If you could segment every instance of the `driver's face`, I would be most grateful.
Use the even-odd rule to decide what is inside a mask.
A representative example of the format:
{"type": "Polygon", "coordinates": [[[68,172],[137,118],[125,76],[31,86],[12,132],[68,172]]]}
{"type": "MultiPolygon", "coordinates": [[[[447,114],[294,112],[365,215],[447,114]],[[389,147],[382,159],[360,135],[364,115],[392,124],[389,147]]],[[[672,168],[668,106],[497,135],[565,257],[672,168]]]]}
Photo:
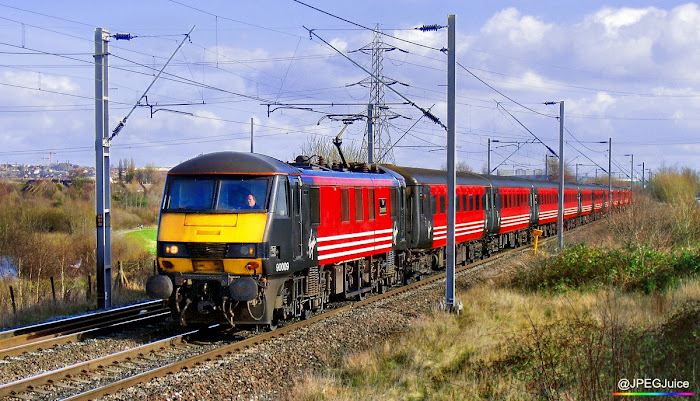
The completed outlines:
{"type": "Polygon", "coordinates": [[[249,207],[255,206],[256,202],[255,198],[251,193],[247,198],[247,203],[249,207]]]}

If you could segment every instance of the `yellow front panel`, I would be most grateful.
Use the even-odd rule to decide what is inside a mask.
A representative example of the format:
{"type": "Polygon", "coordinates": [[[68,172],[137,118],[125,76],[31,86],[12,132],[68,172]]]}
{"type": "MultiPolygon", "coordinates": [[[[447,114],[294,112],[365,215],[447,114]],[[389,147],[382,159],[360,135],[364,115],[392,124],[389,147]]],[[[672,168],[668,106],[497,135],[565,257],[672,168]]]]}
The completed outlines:
{"type": "MultiPolygon", "coordinates": [[[[262,243],[267,217],[266,213],[216,214],[162,213],[158,233],[158,241],[175,242],[252,243],[262,243]]],[[[262,274],[262,264],[260,259],[232,259],[193,261],[187,258],[169,258],[159,258],[159,263],[162,268],[162,261],[168,261],[173,264],[173,268],[163,268],[167,272],[177,272],[188,273],[197,272],[208,273],[222,271],[232,274],[262,274]],[[252,261],[257,267],[254,271],[245,266],[252,261]]]]}
{"type": "Polygon", "coordinates": [[[262,242],[266,224],[267,217],[266,213],[251,213],[228,215],[220,214],[162,213],[158,234],[158,241],[191,242],[257,243],[262,242]],[[230,225],[235,219],[235,225],[230,225]]]}

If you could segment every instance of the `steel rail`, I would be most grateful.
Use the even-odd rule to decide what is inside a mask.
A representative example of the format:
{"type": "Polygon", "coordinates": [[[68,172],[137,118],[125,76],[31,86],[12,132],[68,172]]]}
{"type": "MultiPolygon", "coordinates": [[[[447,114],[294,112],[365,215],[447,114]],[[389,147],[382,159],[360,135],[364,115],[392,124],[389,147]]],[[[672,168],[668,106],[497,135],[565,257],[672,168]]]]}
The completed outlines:
{"type": "Polygon", "coordinates": [[[108,310],[95,312],[36,324],[4,331],[0,331],[0,348],[4,348],[3,344],[11,343],[9,339],[21,336],[26,336],[30,337],[50,332],[60,331],[70,327],[85,325],[89,322],[102,320],[110,316],[125,314],[131,314],[132,312],[159,306],[164,302],[160,300],[149,301],[108,310]]]}
{"type": "MultiPolygon", "coordinates": [[[[62,401],[75,401],[92,400],[141,383],[147,382],[152,379],[192,368],[205,362],[224,357],[273,339],[280,338],[295,330],[332,317],[355,308],[362,307],[445,279],[447,273],[443,272],[422,280],[353,303],[336,309],[332,309],[270,332],[264,333],[260,335],[234,343],[225,345],[219,348],[129,377],[73,396],[62,399],[62,401]]],[[[533,246],[531,243],[515,249],[504,251],[489,258],[474,262],[455,269],[455,273],[470,272],[476,272],[498,260],[515,254],[533,246]]],[[[550,237],[540,243],[547,243],[553,241],[557,237],[550,237]]]]}
{"type": "Polygon", "coordinates": [[[22,355],[25,352],[31,352],[50,348],[54,346],[79,341],[88,336],[109,329],[150,320],[167,318],[171,313],[169,310],[155,310],[141,314],[136,317],[124,317],[105,325],[105,324],[98,325],[81,330],[55,334],[7,348],[0,350],[0,359],[7,357],[22,355]]]}
{"type": "MultiPolygon", "coordinates": [[[[330,309],[311,317],[263,334],[230,344],[190,357],[125,378],[63,399],[65,401],[92,400],[150,380],[157,377],[161,377],[200,365],[205,362],[221,358],[277,338],[281,338],[293,331],[312,324],[338,315],[349,310],[361,307],[420,288],[445,279],[446,271],[415,282],[335,309],[330,309]]],[[[195,334],[191,332],[150,343],[140,347],[56,370],[0,386],[0,396],[11,395],[15,396],[24,391],[34,391],[36,387],[43,385],[54,385],[62,379],[71,380],[73,375],[84,373],[92,369],[97,369],[123,361],[127,361],[135,356],[142,357],[145,353],[157,351],[170,344],[175,345],[183,341],[183,336],[195,334]]],[[[533,248],[533,244],[527,244],[517,248],[503,251],[488,258],[455,268],[455,273],[475,273],[487,267],[497,260],[522,254],[529,248],[533,248]]],[[[540,246],[555,241],[558,237],[550,237],[540,241],[540,246]]],[[[596,222],[592,223],[579,228],[591,227],[596,222]]]]}
{"type": "Polygon", "coordinates": [[[0,385],[0,396],[17,396],[19,393],[27,391],[34,391],[36,387],[47,384],[51,384],[64,379],[70,380],[73,376],[112,365],[120,362],[127,361],[144,356],[149,353],[161,350],[167,347],[172,347],[183,342],[185,337],[195,333],[199,330],[195,330],[149,343],[135,348],[104,356],[99,358],[79,363],[62,368],[50,371],[31,377],[0,385]]]}

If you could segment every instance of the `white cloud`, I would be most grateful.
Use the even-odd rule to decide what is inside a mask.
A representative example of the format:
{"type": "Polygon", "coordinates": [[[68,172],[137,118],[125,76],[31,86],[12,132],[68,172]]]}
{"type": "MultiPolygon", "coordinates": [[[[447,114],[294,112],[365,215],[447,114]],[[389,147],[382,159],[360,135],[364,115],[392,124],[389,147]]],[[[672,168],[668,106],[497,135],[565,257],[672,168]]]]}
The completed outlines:
{"type": "Polygon", "coordinates": [[[617,102],[615,98],[608,93],[604,92],[597,92],[594,97],[586,97],[565,101],[565,107],[567,111],[576,114],[590,116],[605,116],[608,111],[615,106],[617,102]]]}
{"type": "Polygon", "coordinates": [[[620,29],[624,27],[628,27],[636,24],[640,22],[644,16],[648,15],[654,9],[650,8],[643,9],[623,8],[619,9],[605,8],[595,13],[592,18],[594,23],[602,25],[604,27],[606,35],[613,38],[617,38],[619,34],[620,29]]]}
{"type": "Polygon", "coordinates": [[[485,36],[498,37],[502,40],[507,38],[509,43],[515,45],[531,46],[541,44],[545,37],[553,28],[553,24],[547,24],[535,17],[521,14],[517,9],[510,7],[496,14],[489,20],[485,23],[480,32],[485,36]]]}

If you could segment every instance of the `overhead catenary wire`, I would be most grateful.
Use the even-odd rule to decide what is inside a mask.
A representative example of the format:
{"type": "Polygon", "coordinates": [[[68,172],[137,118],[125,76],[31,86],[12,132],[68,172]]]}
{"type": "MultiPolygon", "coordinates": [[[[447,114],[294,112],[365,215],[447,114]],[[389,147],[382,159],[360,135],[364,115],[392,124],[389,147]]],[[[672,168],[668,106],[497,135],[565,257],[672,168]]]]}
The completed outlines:
{"type": "Polygon", "coordinates": [[[299,0],[291,0],[293,1],[307,7],[324,14],[345,22],[356,26],[368,31],[382,35],[400,41],[421,47],[437,51],[443,50],[434,47],[411,41],[391,35],[381,31],[367,27],[358,23],[354,22],[321,9],[310,5],[299,0]]]}
{"type": "Polygon", "coordinates": [[[139,105],[141,101],[145,96],[158,79],[162,73],[168,65],[170,61],[177,53],[195,28],[195,26],[193,26],[183,39],[166,63],[163,66],[157,75],[155,76],[150,85],[149,85],[133,107],[127,114],[118,124],[114,129],[108,139],[110,141],[117,135],[125,125],[128,119],[134,111],[139,105]]]}
{"type": "Polygon", "coordinates": [[[551,154],[558,157],[557,153],[550,147],[542,141],[541,141],[537,135],[536,135],[528,128],[521,122],[516,118],[506,109],[498,102],[496,102],[497,106],[498,107],[499,107],[507,113],[515,120],[524,128],[539,142],[548,149],[551,154]]]}

